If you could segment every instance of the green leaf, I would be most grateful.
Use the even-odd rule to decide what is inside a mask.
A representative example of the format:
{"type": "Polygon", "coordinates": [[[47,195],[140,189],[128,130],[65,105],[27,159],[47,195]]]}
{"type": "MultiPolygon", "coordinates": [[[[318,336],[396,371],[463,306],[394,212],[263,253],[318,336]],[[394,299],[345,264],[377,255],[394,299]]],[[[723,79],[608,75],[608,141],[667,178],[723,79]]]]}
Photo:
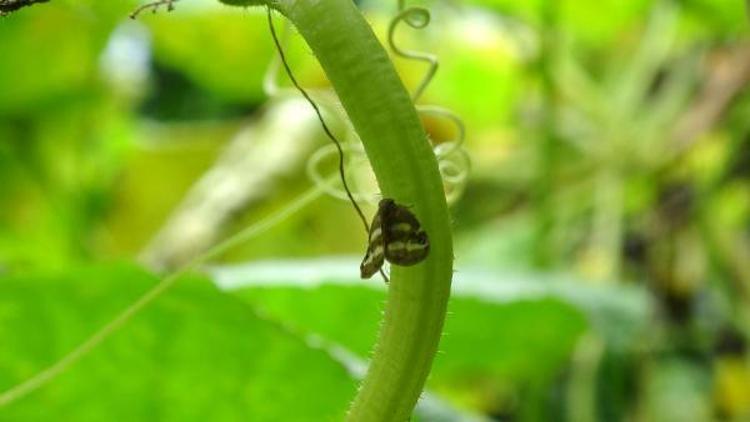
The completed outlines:
{"type": "MultiPolygon", "coordinates": [[[[596,290],[566,282],[507,278],[494,273],[486,274],[465,270],[457,273],[444,335],[427,388],[450,398],[455,405],[480,411],[491,411],[507,395],[520,394],[527,402],[543,396],[566,366],[580,335],[588,329],[587,316],[595,325],[605,322],[638,324],[632,321],[641,310],[639,298],[635,299],[635,309],[629,298],[619,303],[604,299],[596,290]]],[[[354,261],[328,259],[304,261],[274,261],[234,267],[213,268],[212,272],[220,285],[228,289],[234,289],[239,297],[276,319],[284,321],[297,330],[316,334],[340,344],[361,356],[368,356],[372,349],[385,297],[381,283],[357,281],[354,261]]],[[[420,333],[402,333],[406,336],[420,333]]]]}
{"type": "Polygon", "coordinates": [[[167,17],[161,16],[157,19],[144,16],[143,21],[149,25],[153,36],[154,59],[161,64],[185,74],[194,83],[224,99],[231,101],[248,101],[252,103],[260,103],[265,97],[262,88],[263,77],[272,56],[271,45],[263,15],[225,8],[215,10],[201,10],[196,13],[185,12],[178,10],[172,15],[167,17]]]}
{"type": "Polygon", "coordinates": [[[2,60],[0,72],[0,114],[47,111],[72,98],[77,101],[96,95],[100,89],[98,59],[101,50],[105,47],[108,35],[117,21],[126,17],[129,4],[124,2],[106,3],[93,1],[67,2],[56,1],[27,8],[22,11],[3,18],[0,24],[0,49],[2,60]]]}
{"type": "MultiPolygon", "coordinates": [[[[0,410],[0,420],[215,420],[336,420],[341,418],[355,390],[355,384],[342,367],[322,352],[311,348],[275,323],[255,316],[250,307],[221,293],[200,278],[183,281],[148,307],[88,355],[46,386],[0,410]]],[[[0,390],[6,390],[54,362],[111,319],[157,281],[151,276],[130,266],[117,265],[79,271],[57,276],[7,276],[0,278],[0,356],[0,390]]]]}

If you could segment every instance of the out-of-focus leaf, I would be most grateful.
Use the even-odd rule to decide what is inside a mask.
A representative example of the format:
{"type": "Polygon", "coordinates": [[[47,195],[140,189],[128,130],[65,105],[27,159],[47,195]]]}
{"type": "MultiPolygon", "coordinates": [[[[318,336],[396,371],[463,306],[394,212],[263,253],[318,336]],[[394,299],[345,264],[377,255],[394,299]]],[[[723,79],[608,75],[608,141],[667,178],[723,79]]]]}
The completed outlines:
{"type": "MultiPolygon", "coordinates": [[[[548,387],[564,368],[580,335],[591,325],[612,346],[631,344],[642,328],[647,316],[648,302],[642,292],[633,289],[591,287],[559,277],[554,278],[528,274],[511,276],[493,271],[459,269],[455,276],[450,312],[429,387],[463,406],[476,410],[490,412],[510,396],[520,394],[527,398],[541,386],[548,387]]],[[[237,291],[238,296],[270,315],[304,331],[314,332],[343,345],[361,356],[367,356],[372,348],[385,298],[380,280],[361,281],[356,278],[357,263],[356,259],[341,259],[261,262],[231,267],[216,267],[210,271],[221,288],[237,291]]]]}
{"type": "Polygon", "coordinates": [[[707,38],[717,38],[731,36],[735,36],[747,30],[748,17],[745,2],[735,1],[692,0],[686,3],[686,32],[696,37],[707,38]]]}
{"type": "Polygon", "coordinates": [[[662,360],[653,362],[648,369],[647,384],[644,391],[646,400],[643,410],[642,420],[663,421],[676,421],[697,422],[713,420],[709,395],[711,382],[710,373],[700,364],[677,358],[666,358],[662,360]]]}
{"type": "Polygon", "coordinates": [[[456,250],[460,252],[460,260],[467,265],[476,265],[491,266],[499,271],[501,268],[505,271],[530,270],[533,266],[533,240],[534,230],[532,218],[525,215],[507,217],[494,222],[482,224],[470,230],[464,230],[458,233],[454,241],[456,250]]]}
{"type": "Polygon", "coordinates": [[[273,53],[272,45],[264,15],[256,12],[247,12],[235,9],[221,8],[217,9],[184,12],[181,8],[169,16],[143,17],[152,30],[155,60],[170,68],[181,72],[188,76],[193,82],[230,101],[248,101],[258,103],[265,97],[262,90],[263,77],[273,53]]]}
{"type": "Polygon", "coordinates": [[[717,407],[722,414],[734,419],[739,420],[743,418],[750,419],[750,363],[741,357],[736,357],[726,356],[716,360],[714,368],[714,395],[717,407]]]}
{"type": "MultiPolygon", "coordinates": [[[[1,410],[0,420],[28,421],[47,420],[301,420],[336,420],[341,419],[356,385],[344,370],[321,351],[312,349],[278,325],[256,317],[248,306],[217,291],[200,279],[185,280],[138,315],[86,357],[43,388],[1,410]]],[[[151,276],[129,266],[111,266],[49,277],[0,277],[0,378],[0,389],[4,390],[22,381],[71,350],[157,281],[151,276]]]]}
{"type": "MultiPolygon", "coordinates": [[[[428,386],[461,407],[487,413],[497,407],[502,407],[507,395],[521,395],[528,398],[536,388],[547,388],[564,366],[578,337],[587,326],[583,315],[573,307],[555,299],[525,300],[499,305],[457,298],[452,303],[444,335],[428,386]]],[[[241,297],[276,318],[282,319],[303,330],[313,331],[343,344],[363,356],[368,356],[375,338],[384,300],[383,294],[364,287],[323,286],[312,290],[296,288],[252,288],[238,292],[241,297]]]]}
{"type": "Polygon", "coordinates": [[[105,46],[108,34],[119,19],[126,19],[129,2],[106,3],[93,1],[69,2],[55,1],[25,9],[3,18],[0,27],[0,48],[2,63],[0,71],[0,114],[39,111],[47,107],[59,106],[59,101],[71,99],[80,102],[94,95],[98,87],[98,55],[105,46]]]}
{"type": "Polygon", "coordinates": [[[494,9],[508,16],[515,16],[536,26],[542,26],[546,21],[556,14],[566,32],[572,33],[579,39],[589,45],[602,46],[612,42],[623,30],[637,23],[652,0],[623,1],[615,0],[581,0],[561,2],[552,2],[541,0],[518,2],[511,0],[480,0],[475,3],[494,9]]]}
{"type": "Polygon", "coordinates": [[[143,148],[134,149],[123,169],[113,200],[116,205],[108,216],[107,225],[109,246],[114,253],[127,256],[133,256],[146,245],[149,239],[160,226],[197,178],[210,167],[224,142],[236,133],[241,124],[236,121],[219,121],[215,122],[160,125],[156,124],[144,125],[141,136],[143,148]]]}
{"type": "MultiPolygon", "coordinates": [[[[523,95],[521,71],[525,62],[536,53],[535,41],[529,28],[481,10],[466,10],[459,13],[451,9],[437,9],[434,14],[437,22],[432,23],[429,30],[434,34],[432,42],[420,47],[437,55],[440,65],[439,70],[426,92],[426,102],[447,105],[473,128],[491,127],[517,119],[513,114],[518,106],[519,96],[523,95]],[[467,92],[482,92],[482,95],[466,95],[467,92]]],[[[470,136],[469,141],[477,144],[491,142],[493,146],[497,146],[498,139],[478,139],[470,136]]],[[[424,65],[420,65],[422,71],[413,73],[420,77],[408,85],[415,87],[424,73],[424,65]]],[[[407,40],[403,44],[408,45],[415,43],[407,40]]],[[[501,137],[500,141],[509,142],[501,137]]]]}
{"type": "MultiPolygon", "coordinates": [[[[565,303],[586,315],[592,327],[613,347],[626,348],[637,341],[649,319],[652,305],[646,292],[641,288],[622,286],[592,286],[582,280],[562,274],[544,274],[529,272],[511,272],[459,264],[453,280],[452,295],[455,304],[479,302],[501,307],[523,302],[539,302],[547,300],[565,303]]],[[[262,308],[280,306],[285,309],[289,294],[296,295],[301,291],[334,289],[345,291],[355,299],[335,306],[339,299],[333,298],[330,303],[323,303],[325,295],[309,304],[336,314],[341,306],[347,307],[353,301],[351,312],[368,313],[361,310],[361,301],[374,300],[368,307],[379,309],[383,296],[378,292],[376,301],[368,290],[382,291],[385,287],[380,280],[358,280],[358,262],[357,258],[337,257],[332,258],[305,260],[279,260],[261,261],[238,265],[211,267],[210,272],[220,288],[229,291],[259,290],[266,292],[258,304],[262,308]]],[[[348,335],[351,324],[358,324],[353,331],[368,330],[380,319],[374,315],[371,320],[367,318],[336,325],[343,331],[327,332],[316,331],[338,341],[343,337],[351,339],[345,345],[358,353],[366,353],[371,345],[369,340],[357,342],[358,337],[348,335]]],[[[304,314],[313,310],[299,304],[294,311],[304,323],[304,314]]],[[[341,311],[346,315],[348,308],[341,311]]]]}
{"type": "Polygon", "coordinates": [[[624,2],[617,0],[585,0],[581,1],[572,1],[560,2],[561,17],[566,30],[573,34],[578,39],[588,45],[601,48],[617,42],[622,33],[637,26],[651,4],[657,3],[651,0],[633,0],[624,2]]]}
{"type": "Polygon", "coordinates": [[[103,81],[100,60],[112,30],[119,22],[126,19],[132,3],[128,1],[109,3],[92,0],[60,0],[29,7],[3,18],[0,27],[0,178],[0,262],[9,268],[30,267],[38,268],[60,267],[92,255],[96,225],[109,206],[109,192],[117,174],[130,132],[129,104],[111,93],[103,81]]]}

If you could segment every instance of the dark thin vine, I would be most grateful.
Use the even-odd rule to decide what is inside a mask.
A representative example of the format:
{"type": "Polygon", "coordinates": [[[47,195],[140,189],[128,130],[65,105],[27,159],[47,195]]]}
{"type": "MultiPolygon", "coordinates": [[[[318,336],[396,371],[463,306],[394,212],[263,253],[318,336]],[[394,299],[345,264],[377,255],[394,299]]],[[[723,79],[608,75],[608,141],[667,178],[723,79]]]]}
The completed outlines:
{"type": "Polygon", "coordinates": [[[50,0],[0,0],[0,16],[4,16],[25,7],[31,6],[38,3],[44,3],[50,0]]]}
{"type": "Polygon", "coordinates": [[[370,229],[366,218],[360,207],[354,198],[351,192],[346,179],[344,167],[344,153],[340,143],[334,135],[326,123],[319,108],[306,91],[301,86],[293,74],[282,48],[275,30],[272,17],[271,9],[267,7],[267,14],[269,29],[283,66],[288,76],[295,87],[313,108],[323,129],[327,136],[335,145],[338,151],[339,157],[339,172],[342,183],[349,199],[363,223],[365,230],[368,234],[370,229]]]}
{"type": "MultiPolygon", "coordinates": [[[[267,10],[267,16],[269,29],[283,66],[292,83],[295,87],[304,97],[314,110],[321,125],[328,138],[334,143],[337,149],[339,157],[339,173],[343,186],[350,201],[364,225],[366,234],[369,238],[370,227],[364,214],[353,196],[346,179],[344,167],[345,158],[341,144],[332,132],[326,123],[318,106],[312,99],[306,91],[298,82],[293,74],[290,66],[287,61],[276,32],[272,17],[270,6],[267,10]]],[[[385,282],[388,283],[389,279],[382,268],[379,271],[385,282]]]]}
{"type": "Polygon", "coordinates": [[[136,19],[139,14],[145,11],[150,9],[155,14],[160,6],[165,6],[167,11],[171,11],[174,10],[174,3],[179,0],[158,0],[153,2],[142,5],[135,9],[129,16],[132,19],[136,19]]]}

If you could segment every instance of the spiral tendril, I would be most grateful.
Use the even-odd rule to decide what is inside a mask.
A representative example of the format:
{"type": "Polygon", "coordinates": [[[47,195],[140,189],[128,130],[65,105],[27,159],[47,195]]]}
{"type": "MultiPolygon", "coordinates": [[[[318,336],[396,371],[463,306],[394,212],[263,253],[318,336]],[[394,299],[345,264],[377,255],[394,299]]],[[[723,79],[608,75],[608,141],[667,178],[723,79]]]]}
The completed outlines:
{"type": "Polygon", "coordinates": [[[370,228],[367,219],[361,209],[348,186],[345,171],[345,158],[344,151],[340,142],[330,129],[322,115],[319,107],[303,87],[299,84],[290,67],[281,44],[273,23],[271,8],[267,7],[267,21],[269,29],[281,63],[287,75],[294,86],[310,105],[313,109],[327,137],[331,140],[337,151],[339,158],[338,167],[341,181],[347,196],[352,205],[362,222],[367,234],[370,228]]]}
{"type": "Polygon", "coordinates": [[[150,10],[155,14],[161,6],[165,6],[166,10],[170,11],[174,10],[174,3],[180,0],[158,0],[139,6],[128,16],[132,19],[136,19],[143,11],[150,10]]]}
{"type": "Polygon", "coordinates": [[[396,55],[406,59],[420,61],[424,62],[428,64],[428,69],[416,89],[412,94],[412,99],[415,103],[420,98],[433,78],[437,71],[439,63],[436,56],[428,53],[403,49],[398,46],[395,42],[395,32],[400,23],[404,22],[414,29],[422,29],[428,26],[430,22],[430,13],[428,9],[421,7],[410,7],[403,10],[403,2],[399,2],[400,8],[399,12],[390,22],[388,30],[388,42],[391,49],[396,55]]]}
{"type": "MultiPolygon", "coordinates": [[[[446,108],[434,105],[416,105],[417,111],[423,115],[430,115],[447,120],[455,127],[456,133],[454,138],[432,146],[438,162],[438,166],[444,185],[447,202],[451,203],[458,199],[462,194],[466,184],[470,167],[470,160],[467,152],[463,147],[465,139],[465,126],[462,119],[458,115],[446,108]]],[[[429,25],[431,17],[429,10],[419,6],[405,7],[405,0],[397,0],[398,12],[391,20],[388,31],[388,44],[394,54],[405,59],[424,62],[428,64],[428,68],[417,87],[412,94],[412,100],[416,103],[423,94],[436,74],[439,64],[437,56],[423,52],[403,49],[396,44],[395,35],[397,27],[403,22],[415,29],[423,29],[429,25]]]]}
{"type": "MultiPolygon", "coordinates": [[[[334,157],[338,154],[334,145],[329,144],[320,147],[311,155],[307,162],[306,170],[309,178],[325,192],[329,195],[342,200],[347,200],[348,196],[339,186],[336,181],[323,176],[323,170],[320,168],[323,161],[330,157],[334,157]]],[[[357,142],[347,142],[341,144],[342,149],[346,154],[347,160],[346,169],[365,167],[368,161],[361,143],[357,142]]],[[[350,185],[351,192],[354,199],[359,202],[366,202],[372,204],[376,204],[379,198],[375,191],[369,192],[353,189],[352,190],[350,185]]]]}
{"type": "MultiPolygon", "coordinates": [[[[427,115],[449,121],[455,129],[454,137],[433,145],[433,151],[436,156],[448,203],[454,203],[462,194],[466,185],[470,168],[470,158],[464,147],[466,129],[462,119],[449,109],[435,105],[414,105],[420,115],[427,115]]],[[[398,12],[389,22],[387,41],[394,54],[402,58],[426,63],[428,67],[416,88],[411,95],[415,103],[420,99],[435,76],[439,67],[437,55],[406,49],[397,45],[395,38],[399,26],[402,22],[414,29],[422,29],[428,27],[432,17],[428,9],[416,6],[406,8],[404,0],[397,0],[398,12]]],[[[328,195],[344,200],[349,199],[373,204],[378,202],[379,196],[376,190],[367,190],[354,186],[343,187],[324,178],[321,166],[323,161],[339,153],[338,149],[329,144],[320,147],[312,154],[307,163],[306,170],[308,177],[328,195]]],[[[356,138],[356,134],[349,128],[348,134],[352,139],[339,145],[346,154],[346,168],[361,174],[368,163],[361,144],[356,138]]],[[[268,96],[276,96],[289,93],[296,93],[297,89],[281,88],[278,79],[282,63],[277,55],[269,64],[264,79],[264,90],[268,96]]],[[[290,35],[286,25],[279,45],[286,45],[290,35]]]]}

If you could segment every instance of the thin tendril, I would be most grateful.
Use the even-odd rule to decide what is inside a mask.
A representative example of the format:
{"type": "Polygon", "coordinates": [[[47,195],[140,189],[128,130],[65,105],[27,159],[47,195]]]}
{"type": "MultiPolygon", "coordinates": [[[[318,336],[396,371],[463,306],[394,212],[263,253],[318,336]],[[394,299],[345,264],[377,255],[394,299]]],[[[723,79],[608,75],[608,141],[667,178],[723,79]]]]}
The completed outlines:
{"type": "MultiPolygon", "coordinates": [[[[327,194],[336,198],[349,201],[347,192],[334,182],[323,182],[326,177],[318,168],[319,163],[332,152],[338,157],[337,147],[333,142],[320,147],[315,151],[307,162],[306,170],[309,178],[316,184],[323,184],[327,194]]],[[[299,95],[299,91],[295,88],[282,87],[278,80],[281,66],[281,61],[278,55],[273,55],[266,70],[263,81],[263,91],[269,97],[292,95],[299,95]]],[[[352,157],[350,153],[354,153],[357,157],[365,155],[360,142],[341,141],[341,146],[349,160],[347,168],[357,167],[352,165],[352,157]]],[[[290,33],[288,20],[284,20],[282,29],[278,32],[281,47],[284,51],[289,43],[290,33]]],[[[362,201],[373,204],[377,203],[373,193],[367,193],[353,189],[352,196],[358,201],[362,201]]],[[[366,158],[362,158],[354,162],[360,164],[366,162],[366,158]]],[[[349,130],[348,135],[354,134],[349,130]]]]}
{"type": "MultiPolygon", "coordinates": [[[[465,127],[461,118],[450,110],[439,106],[429,105],[415,105],[416,109],[421,115],[428,114],[448,120],[456,127],[456,134],[454,138],[434,146],[433,150],[438,161],[440,173],[445,185],[446,198],[450,204],[462,194],[466,182],[470,164],[469,157],[463,147],[465,136],[465,127]],[[448,172],[452,171],[456,174],[452,175],[448,172]]],[[[405,7],[405,0],[397,0],[398,14],[391,19],[388,31],[388,43],[394,54],[405,59],[421,61],[428,63],[428,69],[412,95],[414,103],[421,97],[436,74],[439,64],[437,56],[428,53],[403,49],[396,44],[395,33],[399,23],[404,22],[414,29],[423,29],[429,25],[431,16],[428,9],[421,7],[405,7]]]]}
{"type": "MultiPolygon", "coordinates": [[[[276,54],[271,60],[264,76],[263,85],[264,92],[270,97],[278,96],[288,91],[296,93],[297,91],[293,89],[281,88],[278,82],[278,75],[281,64],[278,56],[276,54]]],[[[288,29],[288,22],[284,21],[280,43],[283,46],[289,45],[288,44],[290,33],[288,29]]]]}
{"type": "Polygon", "coordinates": [[[422,61],[428,63],[428,69],[422,80],[411,96],[415,103],[422,95],[433,78],[437,70],[439,63],[436,56],[428,53],[402,49],[397,46],[395,42],[395,31],[399,23],[405,22],[410,26],[414,28],[424,28],[429,24],[430,18],[430,13],[426,8],[420,7],[410,7],[403,10],[403,1],[399,1],[399,13],[390,21],[388,32],[388,42],[390,47],[396,55],[406,59],[422,61]]]}
{"type": "MultiPolygon", "coordinates": [[[[319,148],[311,154],[306,164],[306,171],[310,179],[316,184],[323,185],[325,192],[332,197],[343,200],[349,201],[345,191],[340,188],[340,183],[332,183],[326,182],[326,176],[322,174],[321,166],[321,162],[332,154],[338,155],[336,147],[331,143],[327,143],[319,148]]],[[[356,168],[368,162],[361,143],[347,142],[342,144],[342,148],[348,157],[347,169],[356,168]]],[[[376,195],[355,190],[351,193],[357,201],[362,201],[370,203],[377,204],[377,200],[376,195]]]]}
{"type": "Polygon", "coordinates": [[[419,113],[425,115],[431,115],[443,118],[450,121],[455,126],[456,132],[455,139],[441,143],[440,145],[451,144],[449,149],[438,154],[440,156],[447,156],[462,149],[465,138],[466,129],[462,119],[455,113],[450,110],[440,106],[432,105],[418,105],[416,107],[419,113]]]}
{"type": "Polygon", "coordinates": [[[175,9],[173,4],[180,0],[158,0],[153,2],[142,5],[135,9],[129,16],[132,19],[136,19],[139,14],[146,10],[151,9],[153,13],[157,13],[156,12],[161,5],[166,5],[167,11],[171,11],[175,9]]]}
{"type": "Polygon", "coordinates": [[[274,27],[270,6],[267,10],[267,18],[270,31],[283,66],[288,76],[293,84],[313,108],[327,137],[335,144],[339,154],[339,172],[342,183],[349,199],[363,223],[367,234],[370,230],[369,225],[365,216],[352,194],[347,182],[344,169],[344,153],[340,143],[329,128],[322,116],[318,106],[301,86],[295,78],[287,61],[274,27]]]}

